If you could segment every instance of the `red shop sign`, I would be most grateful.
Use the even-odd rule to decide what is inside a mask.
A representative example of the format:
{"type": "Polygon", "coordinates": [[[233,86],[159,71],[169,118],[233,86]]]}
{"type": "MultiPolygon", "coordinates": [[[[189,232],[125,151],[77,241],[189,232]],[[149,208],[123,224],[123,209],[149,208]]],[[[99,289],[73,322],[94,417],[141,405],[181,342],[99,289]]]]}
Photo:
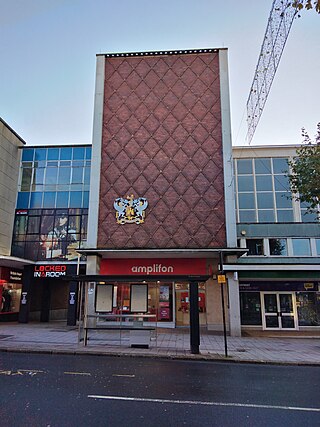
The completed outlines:
{"type": "Polygon", "coordinates": [[[181,275],[207,275],[206,263],[206,259],[182,259],[177,259],[102,259],[100,267],[100,275],[119,275],[142,276],[148,275],[152,276],[181,275]]]}

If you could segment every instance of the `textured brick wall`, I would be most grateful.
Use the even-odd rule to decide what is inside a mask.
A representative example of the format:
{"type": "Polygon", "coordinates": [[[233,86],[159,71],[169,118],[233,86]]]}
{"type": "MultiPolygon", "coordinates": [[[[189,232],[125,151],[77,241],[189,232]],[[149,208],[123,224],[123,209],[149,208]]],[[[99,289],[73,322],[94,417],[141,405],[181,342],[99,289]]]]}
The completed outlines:
{"type": "Polygon", "coordinates": [[[210,248],[226,246],[224,203],[224,194],[221,128],[219,68],[218,53],[206,54],[106,58],[102,151],[102,160],[98,238],[98,248],[210,248]],[[115,198],[129,196],[146,197],[149,203],[144,224],[117,224],[113,205],[115,198]]]}

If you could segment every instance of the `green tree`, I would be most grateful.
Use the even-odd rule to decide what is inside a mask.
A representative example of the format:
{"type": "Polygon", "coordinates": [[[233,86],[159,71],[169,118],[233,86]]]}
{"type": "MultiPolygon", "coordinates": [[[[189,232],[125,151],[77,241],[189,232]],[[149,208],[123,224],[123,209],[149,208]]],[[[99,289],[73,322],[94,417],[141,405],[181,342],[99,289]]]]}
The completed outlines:
{"type": "Polygon", "coordinates": [[[288,176],[292,194],[292,198],[301,202],[306,202],[308,205],[308,213],[320,213],[319,205],[320,203],[320,123],[317,124],[317,133],[313,142],[304,128],[302,130],[303,142],[301,147],[297,151],[297,156],[288,162],[291,170],[288,176]]]}
{"type": "Polygon", "coordinates": [[[301,1],[297,0],[293,0],[292,5],[294,7],[299,11],[303,9],[309,10],[311,9],[315,9],[316,13],[320,13],[320,0],[303,0],[301,1]]]}

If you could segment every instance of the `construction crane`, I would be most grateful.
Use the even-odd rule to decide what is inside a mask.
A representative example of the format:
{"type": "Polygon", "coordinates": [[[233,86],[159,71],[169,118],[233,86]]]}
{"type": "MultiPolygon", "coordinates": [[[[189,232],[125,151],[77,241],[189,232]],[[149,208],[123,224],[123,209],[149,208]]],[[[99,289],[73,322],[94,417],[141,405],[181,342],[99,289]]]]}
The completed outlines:
{"type": "Polygon", "coordinates": [[[261,116],[275,75],[294,19],[297,13],[297,9],[292,6],[292,0],[274,0],[272,6],[258,61],[256,68],[255,73],[247,102],[247,115],[248,131],[247,135],[248,143],[250,144],[261,116]]]}

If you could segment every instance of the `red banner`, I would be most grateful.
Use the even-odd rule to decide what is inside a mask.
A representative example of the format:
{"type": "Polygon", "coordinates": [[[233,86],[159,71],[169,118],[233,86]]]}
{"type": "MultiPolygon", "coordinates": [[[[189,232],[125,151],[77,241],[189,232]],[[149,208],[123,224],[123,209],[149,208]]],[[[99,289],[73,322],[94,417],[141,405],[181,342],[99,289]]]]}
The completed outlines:
{"type": "Polygon", "coordinates": [[[208,275],[206,267],[206,259],[184,259],[178,258],[180,259],[101,259],[100,274],[103,275],[111,275],[146,276],[190,275],[208,275]]]}

